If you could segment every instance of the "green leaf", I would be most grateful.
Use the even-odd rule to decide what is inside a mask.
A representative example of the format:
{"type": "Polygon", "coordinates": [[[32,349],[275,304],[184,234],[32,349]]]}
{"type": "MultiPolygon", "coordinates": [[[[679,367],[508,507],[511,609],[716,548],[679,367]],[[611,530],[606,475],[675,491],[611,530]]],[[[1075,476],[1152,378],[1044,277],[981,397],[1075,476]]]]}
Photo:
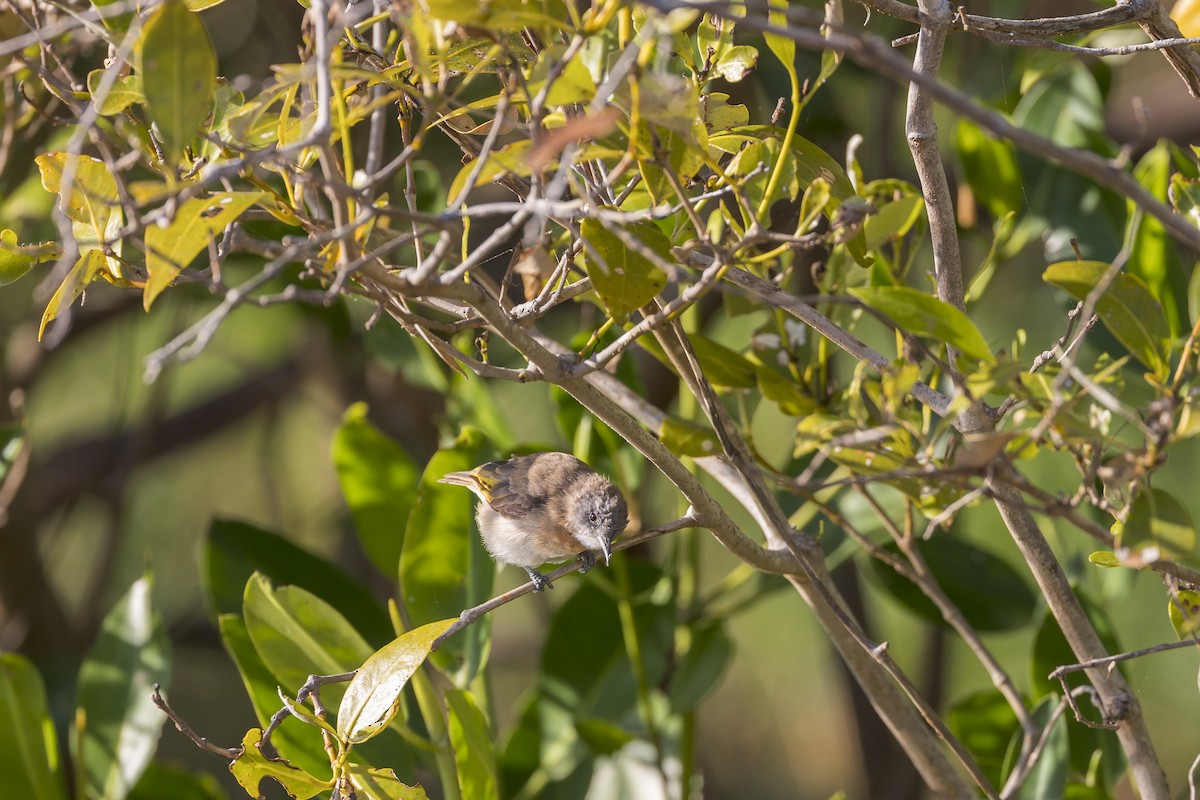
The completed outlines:
{"type": "Polygon", "coordinates": [[[605,720],[589,718],[575,720],[574,727],[580,738],[595,754],[610,756],[614,754],[627,744],[634,740],[634,736],[617,725],[605,720]]]}
{"type": "MultiPolygon", "coordinates": [[[[475,496],[461,487],[438,483],[438,479],[450,472],[469,470],[491,459],[493,451],[488,439],[476,428],[464,427],[451,447],[441,449],[430,459],[422,475],[417,503],[410,515],[399,565],[400,593],[413,625],[420,625],[442,619],[490,597],[495,568],[475,531],[474,514],[475,496]]],[[[473,626],[461,637],[456,637],[439,650],[440,654],[461,655],[464,647],[483,647],[483,633],[473,626]]],[[[474,671],[480,664],[476,662],[467,668],[474,671]]],[[[474,651],[474,658],[481,658],[481,652],[474,651]]]]}
{"type": "Polygon", "coordinates": [[[307,800],[330,788],[329,782],[317,778],[281,759],[268,759],[259,749],[263,731],[258,728],[251,728],[242,739],[242,753],[230,766],[230,772],[251,797],[261,797],[260,785],[263,779],[270,778],[277,782],[296,800],[307,800]]]}
{"type": "Polygon", "coordinates": [[[758,365],[756,372],[758,388],[764,399],[776,403],[784,414],[795,416],[803,416],[813,412],[817,406],[815,399],[802,391],[800,387],[789,376],[770,366],[758,365]]]}
{"type": "Polygon", "coordinates": [[[753,71],[757,64],[758,52],[756,48],[746,45],[737,45],[725,49],[718,58],[714,66],[716,73],[729,82],[735,83],[740,81],[753,71]]]}
{"type": "Polygon", "coordinates": [[[1200,228],[1200,179],[1189,178],[1180,173],[1175,173],[1171,177],[1168,195],[1174,208],[1194,226],[1200,228]]]}
{"type": "Polygon", "coordinates": [[[410,786],[403,783],[393,769],[374,769],[358,764],[349,764],[346,773],[359,798],[363,800],[428,800],[426,792],[419,786],[410,786]]]}
{"type": "Polygon", "coordinates": [[[347,618],[366,639],[378,646],[392,639],[394,635],[388,615],[365,587],[332,564],[307,552],[278,535],[243,522],[215,519],[211,524],[201,549],[202,579],[213,616],[229,613],[241,615],[245,588],[248,580],[254,573],[260,572],[277,584],[301,587],[323,598],[347,618]]]}
{"type": "Polygon", "coordinates": [[[194,198],[184,201],[179,207],[170,223],[164,227],[150,225],[145,232],[147,280],[144,291],[144,306],[147,311],[157,297],[195,257],[208,247],[211,237],[223,230],[257,201],[267,198],[263,192],[221,192],[205,198],[194,198]]]}
{"type": "Polygon", "coordinates": [[[170,677],[168,641],[159,616],[152,606],[150,577],[137,579],[104,619],[96,642],[80,669],[77,693],[78,712],[85,721],[78,734],[76,757],[81,760],[80,769],[90,797],[105,800],[124,800],[153,757],[165,717],[150,698],[152,686],[157,683],[165,687],[170,677]]]}
{"type": "Polygon", "coordinates": [[[139,75],[126,75],[115,78],[102,97],[99,97],[107,69],[96,69],[88,73],[87,80],[88,91],[96,104],[97,112],[102,115],[109,116],[119,114],[135,103],[144,102],[139,75]]]}
{"type": "Polygon", "coordinates": [[[997,787],[1003,785],[1005,761],[1013,739],[1021,734],[1020,726],[1015,713],[1005,698],[998,691],[991,689],[967,696],[954,704],[946,714],[946,722],[952,733],[967,749],[993,785],[997,787]]]}
{"type": "MultiPolygon", "coordinates": [[[[371,654],[373,649],[336,609],[318,597],[296,586],[273,587],[267,577],[256,573],[247,581],[243,612],[248,633],[259,656],[284,689],[294,694],[311,674],[330,675],[356,670],[371,654]]],[[[341,700],[345,688],[339,684],[331,684],[323,689],[323,700],[332,706],[341,700]]]]}
{"type": "Polygon", "coordinates": [[[389,575],[395,574],[403,547],[405,527],[410,513],[416,502],[419,472],[408,453],[369,422],[366,403],[355,403],[347,409],[333,438],[332,458],[342,492],[353,516],[357,535],[365,551],[377,568],[389,575]]]}
{"type": "Polygon", "coordinates": [[[992,136],[968,120],[960,118],[955,131],[955,148],[962,164],[967,182],[976,198],[986,207],[993,218],[1000,219],[1012,212],[1025,206],[1024,189],[1014,147],[1008,139],[992,136]]]}
{"type": "Polygon", "coordinates": [[[1188,590],[1180,590],[1176,592],[1174,597],[1169,598],[1168,613],[1171,624],[1179,639],[1192,638],[1200,628],[1200,591],[1188,590]]]}
{"type": "MultiPolygon", "coordinates": [[[[588,217],[581,224],[581,234],[585,244],[584,264],[594,288],[611,315],[621,321],[629,314],[654,298],[666,285],[666,274],[650,259],[626,245],[619,236],[597,220],[588,217]]],[[[669,262],[671,246],[670,241],[653,222],[641,221],[624,226],[627,235],[638,241],[646,248],[669,262]]]]}
{"type": "Polygon", "coordinates": [[[711,427],[700,425],[668,413],[658,431],[658,437],[675,455],[695,458],[718,455],[722,452],[718,437],[711,427]]]}
{"type": "Polygon", "coordinates": [[[39,328],[38,337],[40,341],[47,326],[66,311],[84,292],[89,284],[104,274],[108,261],[100,249],[91,249],[84,252],[73,266],[49,300],[43,314],[39,328]]]}
{"type": "Polygon", "coordinates": [[[63,800],[66,795],[58,759],[57,742],[44,688],[40,675],[29,661],[18,653],[0,653],[0,795],[25,800],[63,800]]]}
{"type": "MultiPolygon", "coordinates": [[[[1120,272],[1096,304],[1096,312],[1114,337],[1159,377],[1164,379],[1169,373],[1170,330],[1161,306],[1140,278],[1120,272]]],[[[1093,261],[1071,261],[1052,264],[1043,274],[1043,279],[1081,300],[1086,299],[1110,268],[1109,264],[1093,261]]]]}
{"type": "Polygon", "coordinates": [[[496,760],[487,721],[470,694],[461,690],[453,689],[444,694],[449,714],[449,732],[456,759],[459,788],[463,798],[476,798],[480,800],[499,800],[496,760]]]}
{"type": "Polygon", "coordinates": [[[1095,565],[1106,568],[1122,567],[1122,562],[1112,551],[1097,551],[1089,554],[1088,561],[1095,565]]]}
{"type": "Polygon", "coordinates": [[[986,341],[965,313],[927,293],[907,287],[864,287],[849,289],[850,293],[868,306],[882,313],[889,318],[903,331],[910,334],[928,337],[953,347],[968,357],[980,360],[990,360],[992,355],[986,341]]]}
{"type": "MultiPolygon", "coordinates": [[[[1178,337],[1186,322],[1186,273],[1176,245],[1161,222],[1150,214],[1142,214],[1135,230],[1131,231],[1132,238],[1126,272],[1143,280],[1147,288],[1163,308],[1171,338],[1178,337]]],[[[1167,203],[1173,163],[1168,142],[1161,142],[1141,158],[1133,172],[1133,176],[1154,198],[1167,203]]],[[[1136,218],[1136,203],[1128,202],[1131,224],[1136,218]]]]}
{"type": "Polygon", "coordinates": [[[697,628],[693,633],[691,645],[677,665],[667,688],[672,710],[676,713],[683,714],[693,709],[714,687],[732,659],[735,645],[720,621],[714,621],[697,628]]]}
{"type": "Polygon", "coordinates": [[[0,287],[9,284],[24,276],[35,264],[56,260],[62,255],[62,246],[55,242],[49,242],[38,244],[20,244],[16,232],[4,228],[0,233],[0,287]]]}
{"type": "Polygon", "coordinates": [[[1158,489],[1142,489],[1134,500],[1127,518],[1123,524],[1113,525],[1121,547],[1137,552],[1149,547],[1157,548],[1162,558],[1174,560],[1185,559],[1196,560],[1200,558],[1195,527],[1187,508],[1168,492],[1158,489]]]}
{"type": "MultiPolygon", "coordinates": [[[[794,83],[796,78],[795,59],[796,43],[788,37],[773,33],[765,33],[764,38],[768,47],[779,61],[794,83]]],[[[785,14],[788,4],[785,0],[770,0],[769,23],[774,26],[785,29],[790,25],[785,14]]]]}
{"type": "MultiPolygon", "coordinates": [[[[484,165],[476,177],[475,186],[483,186],[509,173],[526,177],[531,173],[527,157],[534,143],[528,139],[520,139],[490,153],[484,165]]],[[[456,201],[476,167],[473,161],[463,166],[451,183],[446,195],[447,203],[456,201]]]]}
{"type": "Polygon", "coordinates": [[[175,165],[183,159],[185,147],[195,139],[210,111],[217,70],[216,57],[207,30],[198,15],[188,10],[183,0],[167,0],[147,20],[135,48],[134,59],[136,73],[141,76],[148,115],[157,128],[169,160],[175,165]]]}
{"type": "Polygon", "coordinates": [[[227,800],[215,778],[209,774],[194,774],[179,768],[159,763],[151,763],[129,796],[128,800],[203,800],[227,800]]]}
{"type": "Polygon", "coordinates": [[[36,157],[35,161],[39,168],[42,184],[46,190],[59,196],[61,209],[71,220],[88,225],[101,237],[107,228],[108,221],[119,199],[116,181],[103,161],[87,156],[56,152],[49,152],[36,157]],[[64,178],[69,179],[69,188],[65,194],[63,185],[64,178]]]}
{"type": "Polygon", "coordinates": [[[924,200],[918,195],[909,195],[885,204],[875,214],[868,216],[864,224],[864,244],[866,250],[873,250],[887,243],[900,238],[907,234],[918,219],[924,207],[924,200]]]}
{"type": "MultiPolygon", "coordinates": [[[[259,725],[265,727],[273,715],[281,706],[278,694],[278,681],[264,663],[256,651],[240,614],[220,614],[218,622],[221,638],[242,679],[259,725]]],[[[332,775],[328,757],[324,750],[321,738],[314,729],[289,715],[273,733],[271,743],[282,757],[313,775],[332,775]]]]}
{"type": "Polygon", "coordinates": [[[528,92],[530,101],[538,97],[545,87],[552,72],[557,70],[558,74],[548,90],[545,102],[548,107],[590,102],[596,93],[596,85],[583,60],[577,56],[563,63],[562,57],[566,48],[566,44],[556,44],[544,48],[540,54],[528,77],[528,92]]]}
{"type": "MultiPolygon", "coordinates": [[[[1068,732],[1066,721],[1068,715],[1062,714],[1055,720],[1040,756],[1016,796],[1020,800],[1044,800],[1048,798],[1064,797],[1070,760],[1068,732]]],[[[1037,705],[1032,715],[1040,730],[1050,723],[1058,700],[1051,696],[1037,705]]]]}
{"type": "Polygon", "coordinates": [[[0,423],[0,483],[2,485],[9,471],[26,446],[26,433],[24,425],[20,422],[0,423]]]}
{"type": "MultiPolygon", "coordinates": [[[[1015,569],[992,554],[954,538],[943,536],[920,542],[917,548],[926,562],[933,577],[971,625],[981,632],[1013,631],[1025,627],[1033,620],[1037,597],[1015,569]]],[[[916,585],[876,559],[869,559],[873,573],[888,592],[904,606],[921,617],[937,625],[948,627],[941,613],[933,603],[916,585]]],[[[883,549],[905,561],[897,544],[887,544],[883,549]]]]}
{"type": "Polygon", "coordinates": [[[373,737],[388,724],[395,715],[402,692],[411,677],[429,655],[433,642],[455,622],[456,617],[424,625],[400,636],[367,658],[358,669],[346,690],[337,714],[337,732],[340,739],[349,744],[359,744],[373,737]]]}

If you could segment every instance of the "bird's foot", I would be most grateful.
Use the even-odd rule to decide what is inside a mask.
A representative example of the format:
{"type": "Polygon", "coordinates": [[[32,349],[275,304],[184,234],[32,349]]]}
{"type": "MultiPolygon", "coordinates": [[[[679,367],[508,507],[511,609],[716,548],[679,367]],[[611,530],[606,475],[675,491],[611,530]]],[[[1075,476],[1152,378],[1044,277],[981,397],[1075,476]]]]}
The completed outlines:
{"type": "Polygon", "coordinates": [[[553,583],[536,570],[532,568],[525,568],[534,586],[533,591],[540,592],[548,588],[553,589],[553,583]]]}
{"type": "Polygon", "coordinates": [[[592,551],[587,550],[580,553],[578,557],[580,564],[579,572],[582,574],[588,572],[596,563],[596,556],[592,551]]]}

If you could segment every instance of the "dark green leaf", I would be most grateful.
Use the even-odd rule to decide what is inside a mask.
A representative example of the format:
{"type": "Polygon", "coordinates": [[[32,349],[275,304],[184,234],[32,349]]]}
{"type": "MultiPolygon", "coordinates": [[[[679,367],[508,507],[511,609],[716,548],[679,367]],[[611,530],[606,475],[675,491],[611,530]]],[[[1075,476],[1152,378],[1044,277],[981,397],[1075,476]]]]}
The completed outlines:
{"type": "MultiPolygon", "coordinates": [[[[1136,230],[1132,232],[1132,244],[1126,269],[1127,273],[1141,279],[1151,293],[1162,306],[1171,336],[1178,337],[1186,322],[1186,304],[1187,274],[1175,243],[1159,220],[1148,214],[1142,214],[1136,230]]],[[[1172,159],[1169,143],[1161,142],[1144,156],[1134,169],[1133,176],[1155,199],[1167,203],[1172,170],[1172,159]]],[[[1130,220],[1134,221],[1137,205],[1129,200],[1130,220]]]]}
{"type": "Polygon", "coordinates": [[[147,18],[134,53],[135,70],[141,76],[148,115],[158,129],[168,157],[173,164],[178,164],[184,154],[184,148],[196,138],[210,111],[217,66],[216,58],[207,30],[198,15],[188,10],[183,0],[168,0],[147,18]]]}
{"type": "Polygon", "coordinates": [[[136,581],[103,620],[97,642],[79,670],[78,708],[85,722],[78,736],[78,747],[81,751],[82,773],[91,797],[107,800],[124,800],[152,759],[166,717],[150,698],[152,686],[157,683],[166,686],[170,677],[168,641],[159,616],[152,606],[150,578],[144,577],[136,581]]]}
{"type": "Polygon", "coordinates": [[[40,676],[29,661],[18,653],[0,653],[0,795],[25,800],[64,800],[65,788],[58,764],[57,744],[44,686],[40,676]]]}
{"type": "Polygon", "coordinates": [[[364,550],[378,568],[386,574],[394,574],[398,566],[409,514],[416,502],[419,471],[405,450],[369,422],[366,403],[356,403],[347,410],[333,438],[332,457],[342,492],[353,515],[356,531],[364,550]]]}
{"type": "MultiPolygon", "coordinates": [[[[1140,278],[1120,272],[1096,304],[1096,312],[1109,330],[1130,352],[1162,379],[1169,372],[1170,331],[1161,306],[1140,278]]],[[[1109,264],[1093,261],[1069,261],[1051,265],[1043,274],[1044,280],[1066,291],[1077,299],[1085,300],[1110,268],[1109,264]]]]}
{"type": "Polygon", "coordinates": [[[449,732],[455,755],[459,787],[462,798],[477,798],[481,800],[499,800],[496,760],[487,721],[470,694],[460,690],[449,690],[445,695],[449,719],[449,732]]]}
{"type": "Polygon", "coordinates": [[[673,711],[681,714],[690,711],[717,683],[733,656],[734,646],[721,621],[714,621],[697,628],[693,633],[691,645],[677,665],[668,685],[668,695],[673,711]]]}
{"type": "Polygon", "coordinates": [[[1005,761],[1013,739],[1021,734],[1020,726],[1014,711],[1005,698],[996,690],[987,690],[966,697],[956,703],[946,714],[946,722],[951,731],[972,755],[994,787],[1003,785],[1005,761]]]}
{"type": "Polygon", "coordinates": [[[390,722],[395,715],[404,687],[429,654],[434,641],[457,620],[453,618],[421,626],[403,634],[364,661],[347,688],[337,715],[337,733],[342,741],[351,744],[359,744],[371,738],[390,722]]]}
{"type": "Polygon", "coordinates": [[[395,636],[387,614],[364,587],[332,564],[307,552],[278,535],[243,522],[215,519],[211,524],[201,552],[203,582],[213,616],[228,613],[241,614],[245,587],[251,575],[260,572],[277,584],[298,586],[320,596],[341,612],[368,641],[380,646],[395,636]]]}
{"type": "MultiPolygon", "coordinates": [[[[588,217],[581,224],[581,235],[587,246],[584,251],[585,267],[596,291],[613,317],[620,320],[655,297],[666,286],[666,275],[661,268],[648,258],[625,244],[619,236],[597,220],[588,217]]],[[[625,225],[625,234],[640,243],[644,247],[670,263],[671,242],[653,222],[642,221],[625,225]]]]}
{"type": "Polygon", "coordinates": [[[990,360],[992,356],[986,341],[965,313],[927,293],[907,287],[864,287],[849,290],[852,295],[889,318],[903,331],[910,334],[929,337],[956,348],[965,355],[978,360],[990,360]]]}
{"type": "MultiPolygon", "coordinates": [[[[921,542],[917,548],[924,558],[932,574],[947,595],[975,629],[986,632],[1015,630],[1027,626],[1032,619],[1036,603],[1036,596],[1016,570],[995,556],[957,539],[944,536],[921,542]]],[[[870,564],[873,572],[890,594],[911,611],[936,624],[946,625],[939,610],[918,587],[876,559],[870,559],[870,564]]],[[[884,549],[902,558],[898,545],[888,544],[884,549]]]]}

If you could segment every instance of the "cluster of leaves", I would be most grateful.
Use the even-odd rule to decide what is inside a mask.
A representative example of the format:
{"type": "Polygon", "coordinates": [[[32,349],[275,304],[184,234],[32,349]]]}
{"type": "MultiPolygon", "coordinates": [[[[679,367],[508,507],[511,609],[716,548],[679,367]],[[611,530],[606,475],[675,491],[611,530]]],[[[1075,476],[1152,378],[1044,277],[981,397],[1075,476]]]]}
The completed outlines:
{"type": "MultiPolygon", "coordinates": [[[[571,449],[636,492],[645,466],[631,445],[571,400],[571,381],[606,375],[627,409],[647,394],[627,356],[639,350],[666,365],[674,385],[710,388],[798,529],[840,528],[821,541],[832,565],[854,556],[894,600],[965,637],[1018,629],[1035,630],[1028,704],[1038,725],[1053,725],[1028,786],[1057,797],[1071,782],[1105,796],[1124,768],[1111,734],[1068,731],[1048,671],[1074,659],[1053,618],[1039,608],[1023,574],[951,535],[916,541],[952,524],[957,512],[986,498],[982,483],[1006,466],[1066,452],[1080,472],[1077,488],[1062,498],[1012,478],[1035,510],[1062,515],[1107,545],[1092,557],[1098,566],[1200,569],[1200,545],[1186,504],[1150,483],[1169,449],[1196,436],[1194,338],[1181,260],[1161,223],[1066,168],[1033,166],[1007,142],[963,121],[954,137],[965,183],[996,224],[961,308],[930,293],[918,265],[928,225],[922,193],[901,178],[867,179],[851,149],[844,164],[798,133],[803,110],[841,64],[833,48],[823,52],[815,77],[802,81],[783,3],[770,3],[764,45],[791,88],[786,123],[757,122],[735,97],[766,53],[733,35],[738,18],[604,3],[433,0],[353,19],[315,17],[303,64],[277,65],[275,78],[250,97],[222,79],[196,4],[167,0],[149,14],[103,17],[117,59],[72,91],[48,77],[44,88],[81,119],[69,142],[37,158],[38,181],[56,200],[60,240],[49,244],[0,233],[0,281],[8,283],[54,261],[56,288],[41,322],[62,324],[93,281],[140,290],[146,310],[167,290],[199,282],[224,298],[217,312],[167,347],[156,363],[199,349],[236,304],[363,297],[421,343],[426,380],[449,398],[451,421],[476,420],[423,467],[351,409],[338,433],[333,457],[364,551],[396,588],[388,612],[337,570],[270,533],[218,522],[206,542],[205,583],[224,643],[241,672],[261,727],[248,733],[233,771],[251,794],[270,776],[299,797],[350,787],[369,798],[421,796],[403,783],[430,767],[465,796],[579,794],[603,756],[629,755],[640,738],[665,780],[676,757],[691,781],[686,722],[732,654],[722,620],[763,587],[751,569],[736,570],[707,597],[688,587],[683,554],[670,570],[617,559],[611,575],[595,575],[554,612],[541,658],[541,679],[503,737],[488,699],[489,626],[483,621],[450,639],[417,671],[450,618],[491,595],[493,572],[462,494],[434,479],[518,448],[486,388],[465,373],[522,381],[543,377],[571,449]],[[998,266],[1044,229],[1110,234],[1044,270],[1044,284],[1079,302],[1083,333],[1095,313],[1107,352],[1085,368],[1070,330],[1048,358],[1029,359],[1023,329],[986,336],[976,324],[998,266]],[[289,766],[264,758],[257,745],[279,707],[275,687],[359,669],[351,685],[322,689],[336,724],[296,703],[270,740],[289,766]],[[432,150],[449,142],[470,158],[442,187],[432,150]],[[221,267],[232,253],[256,256],[262,272],[233,287],[221,267]],[[960,438],[951,423],[970,411],[990,416],[997,430],[960,438]],[[499,286],[483,267],[516,239],[521,242],[499,286]],[[698,370],[689,373],[663,332],[679,325],[698,370]],[[479,200],[493,181],[516,193],[519,204],[479,200]],[[522,327],[566,319],[565,341],[522,327]],[[400,147],[384,154],[382,127],[395,118],[400,147]],[[508,301],[511,273],[525,280],[524,304],[508,301]],[[485,316],[500,343],[472,337],[485,316]],[[1087,506],[1107,515],[1105,526],[1080,513],[1087,506]],[[1082,210],[1111,224],[1080,225],[1082,210]],[[266,294],[282,275],[289,290],[266,294]]],[[[1082,64],[1027,65],[1012,121],[1063,146],[1115,154],[1103,134],[1100,85],[1082,64]]],[[[999,688],[954,705],[949,723],[996,785],[1007,780],[1030,739],[999,688]]],[[[714,423],[699,392],[639,418],[669,452],[686,463],[720,454],[730,433],[714,423]]],[[[1192,223],[1198,222],[1196,156],[1164,142],[1143,156],[1132,176],[1192,223]]],[[[1195,632],[1192,593],[1174,594],[1171,618],[1181,636],[1195,632]]],[[[9,656],[9,687],[30,682],[28,666],[9,656]]],[[[20,714],[45,719],[34,694],[20,714]]],[[[85,737],[99,714],[90,710],[77,730],[85,737]]],[[[38,777],[58,780],[48,754],[38,777]]]]}

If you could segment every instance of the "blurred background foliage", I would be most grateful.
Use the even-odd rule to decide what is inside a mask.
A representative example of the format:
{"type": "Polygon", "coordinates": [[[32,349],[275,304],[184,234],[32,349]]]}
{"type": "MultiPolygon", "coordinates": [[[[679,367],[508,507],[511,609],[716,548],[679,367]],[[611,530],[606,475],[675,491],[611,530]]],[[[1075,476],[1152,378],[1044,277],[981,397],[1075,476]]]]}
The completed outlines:
{"type": "MultiPolygon", "coordinates": [[[[9,428],[19,425],[25,447],[9,469],[25,472],[0,524],[0,651],[18,650],[37,664],[60,735],[72,720],[79,664],[96,642],[104,616],[147,571],[170,646],[174,706],[198,732],[232,746],[255,721],[234,665],[223,649],[202,584],[201,549],[214,533],[246,522],[334,563],[380,598],[395,578],[377,565],[397,555],[359,536],[338,482],[338,451],[355,434],[404,454],[415,480],[435,453],[471,424],[484,432],[491,453],[539,449],[588,450],[603,471],[621,475],[643,528],[668,521],[683,512],[664,480],[588,426],[596,426],[552,388],[454,376],[388,320],[368,329],[369,303],[236,309],[199,359],[169,368],[151,385],[142,381],[145,356],[201,317],[215,302],[202,287],[184,285],[164,295],[149,316],[130,292],[93,284],[67,335],[38,344],[36,313],[52,288],[28,279],[0,291],[1,384],[9,428]]],[[[841,788],[851,797],[868,796],[867,771],[895,797],[912,797],[917,781],[885,730],[856,728],[870,714],[800,599],[777,579],[754,579],[722,629],[693,631],[715,653],[713,674],[696,676],[697,688],[715,685],[694,717],[696,757],[707,797],[827,797],[841,788]]],[[[1072,257],[1072,236],[1086,259],[1111,260],[1121,248],[1128,212],[1125,202],[1064,169],[1000,150],[991,138],[947,115],[939,117],[957,196],[966,265],[984,263],[998,225],[1010,225],[987,297],[971,315],[996,352],[1011,347],[1007,332],[1020,327],[1027,342],[1049,344],[1060,336],[1069,299],[1041,289],[1045,265],[1072,257]],[[1008,158],[1017,171],[1015,181],[994,176],[1008,158]]],[[[991,45],[973,36],[951,39],[943,77],[1054,140],[1154,165],[1156,141],[1193,142],[1200,131],[1182,85],[1154,52],[1100,61],[991,45]]],[[[617,623],[609,590],[614,579],[648,589],[692,548],[699,552],[697,586],[708,587],[737,571],[738,562],[708,537],[688,533],[639,549],[622,572],[566,577],[556,591],[507,605],[490,618],[490,698],[501,731],[518,727],[539,670],[568,684],[581,675],[594,627],[617,623]]],[[[950,709],[991,687],[963,645],[895,599],[900,588],[845,549],[832,547],[838,584],[872,633],[940,708],[950,709]]],[[[845,164],[850,136],[862,135],[852,154],[864,178],[914,178],[903,134],[904,93],[894,83],[847,63],[804,111],[800,132],[845,164]]],[[[225,74],[249,94],[269,76],[271,64],[294,61],[303,8],[290,0],[243,0],[218,5],[202,15],[225,74]]],[[[1111,636],[1122,650],[1174,639],[1157,575],[1088,567],[1090,545],[1042,523],[1066,570],[1111,624],[1111,636]]],[[[1200,745],[1200,728],[1169,722],[1198,718],[1194,657],[1167,654],[1126,665],[1153,730],[1173,730],[1154,742],[1177,787],[1200,745]]],[[[0,178],[0,226],[21,231],[23,240],[52,241],[51,204],[29,155],[59,148],[70,130],[48,123],[12,147],[0,178]]],[[[1011,592],[1018,624],[994,624],[984,638],[1027,692],[1063,659],[1035,657],[1042,608],[1022,578],[1011,592]]],[[[205,754],[168,730],[139,797],[154,797],[153,781],[175,768],[218,775],[201,781],[212,792],[237,790],[205,754]]],[[[954,522],[954,539],[1017,567],[1022,564],[992,507],[965,509],[954,522]]],[[[787,73],[765,56],[749,79],[721,87],[763,124],[788,88],[787,73]]],[[[765,406],[753,421],[754,442],[769,463],[789,463],[794,420],[765,406]]],[[[1194,486],[1198,454],[1194,439],[1177,447],[1155,484],[1176,494],[1200,518],[1194,486]]],[[[432,145],[419,164],[420,194],[440,196],[459,168],[459,152],[447,142],[432,145]]],[[[640,353],[629,365],[653,402],[678,411],[678,380],[640,353]]],[[[1031,480],[1050,492],[1076,488],[1067,457],[1045,452],[1026,468],[1031,480]]],[[[1088,3],[974,2],[966,9],[1004,17],[1094,10],[1088,3]]],[[[768,312],[751,311],[705,333],[739,350],[768,312]]],[[[1194,257],[1164,242],[1170,281],[1179,281],[1194,257]]],[[[570,775],[553,775],[539,796],[581,796],[570,775]]],[[[78,75],[103,62],[105,47],[78,47],[78,75]]],[[[1171,319],[1186,330],[1190,292],[1177,285],[1171,319]]],[[[878,524],[851,499],[839,510],[869,532],[878,524]]],[[[910,32],[894,20],[875,17],[871,31],[886,36],[910,32]]],[[[816,75],[820,57],[802,52],[796,58],[801,76],[816,75]]],[[[497,591],[524,579],[518,570],[497,572],[497,591]]],[[[549,325],[579,331],[581,321],[566,314],[549,325]]],[[[913,257],[920,273],[929,259],[924,241],[913,257]]],[[[662,625],[648,604],[642,630],[662,625]]],[[[447,603],[432,616],[453,617],[461,608],[447,603]]],[[[19,91],[9,73],[4,91],[19,91]]]]}

